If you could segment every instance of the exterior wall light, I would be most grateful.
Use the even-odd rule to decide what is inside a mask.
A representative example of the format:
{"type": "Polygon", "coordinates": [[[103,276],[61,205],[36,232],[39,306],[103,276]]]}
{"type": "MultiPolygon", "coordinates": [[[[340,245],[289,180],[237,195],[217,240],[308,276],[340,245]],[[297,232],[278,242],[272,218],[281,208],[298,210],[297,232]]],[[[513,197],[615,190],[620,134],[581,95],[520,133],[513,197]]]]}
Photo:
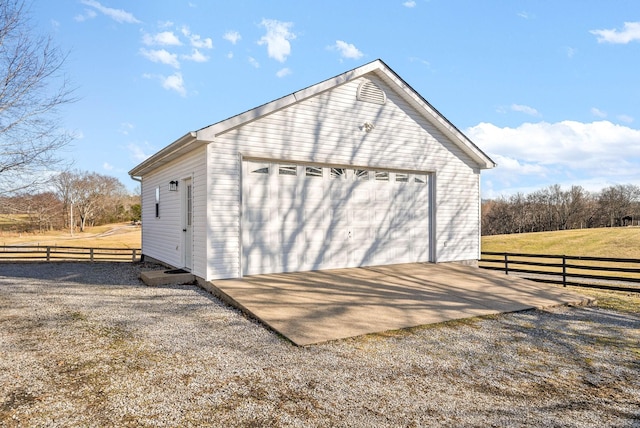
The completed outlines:
{"type": "Polygon", "coordinates": [[[176,180],[174,180],[169,182],[169,190],[172,191],[177,191],[178,189],[178,181],[176,180]]]}
{"type": "Polygon", "coordinates": [[[361,130],[363,130],[368,133],[369,132],[370,132],[374,129],[375,125],[371,122],[367,121],[366,123],[365,121],[361,127],[361,130]]]}

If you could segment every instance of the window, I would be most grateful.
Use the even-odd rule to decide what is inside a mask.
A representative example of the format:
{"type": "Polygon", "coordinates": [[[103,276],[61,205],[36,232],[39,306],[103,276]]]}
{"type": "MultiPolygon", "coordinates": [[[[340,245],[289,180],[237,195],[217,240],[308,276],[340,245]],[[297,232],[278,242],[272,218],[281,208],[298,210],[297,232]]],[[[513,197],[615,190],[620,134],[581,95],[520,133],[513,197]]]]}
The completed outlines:
{"type": "Polygon", "coordinates": [[[376,171],[375,174],[375,180],[380,181],[389,181],[389,172],[385,171],[376,171]]]}
{"type": "Polygon", "coordinates": [[[295,165],[280,165],[279,168],[279,175],[294,176],[298,175],[297,174],[297,166],[295,165]]]}
{"type": "Polygon", "coordinates": [[[408,182],[409,180],[409,175],[405,173],[396,173],[396,177],[395,181],[398,182],[408,182]]]}
{"type": "Polygon", "coordinates": [[[321,177],[323,176],[323,172],[322,167],[307,166],[306,168],[305,166],[305,173],[307,177],[321,177]]]}
{"type": "Polygon", "coordinates": [[[269,168],[267,165],[266,167],[262,167],[255,169],[254,168],[251,172],[251,174],[269,174],[269,168]]]}
{"type": "Polygon", "coordinates": [[[161,217],[159,215],[159,211],[160,193],[160,187],[158,187],[156,188],[155,197],[155,217],[157,218],[161,217]]]}
{"type": "Polygon", "coordinates": [[[186,206],[187,226],[192,226],[193,210],[193,203],[192,186],[193,185],[189,184],[186,187],[186,206]]]}
{"type": "Polygon", "coordinates": [[[414,182],[420,184],[426,184],[426,175],[416,175],[414,178],[414,182]]]}
{"type": "Polygon", "coordinates": [[[344,168],[331,168],[331,178],[338,179],[345,179],[346,177],[346,169],[344,168]]]}
{"type": "Polygon", "coordinates": [[[369,180],[369,171],[364,169],[356,169],[354,172],[354,176],[356,180],[369,180]]]}

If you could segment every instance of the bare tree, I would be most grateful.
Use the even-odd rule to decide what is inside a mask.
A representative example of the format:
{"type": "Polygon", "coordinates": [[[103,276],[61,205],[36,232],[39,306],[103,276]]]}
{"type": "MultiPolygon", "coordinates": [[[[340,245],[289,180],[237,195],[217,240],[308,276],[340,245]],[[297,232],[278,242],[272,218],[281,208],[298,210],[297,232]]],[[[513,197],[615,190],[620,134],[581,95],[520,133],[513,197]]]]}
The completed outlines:
{"type": "Polygon", "coordinates": [[[73,101],[72,89],[61,71],[66,58],[52,42],[51,38],[35,34],[24,0],[0,0],[0,194],[6,194],[24,190],[45,180],[49,174],[61,160],[57,156],[57,151],[71,141],[70,134],[60,130],[57,114],[60,106],[73,101]]]}

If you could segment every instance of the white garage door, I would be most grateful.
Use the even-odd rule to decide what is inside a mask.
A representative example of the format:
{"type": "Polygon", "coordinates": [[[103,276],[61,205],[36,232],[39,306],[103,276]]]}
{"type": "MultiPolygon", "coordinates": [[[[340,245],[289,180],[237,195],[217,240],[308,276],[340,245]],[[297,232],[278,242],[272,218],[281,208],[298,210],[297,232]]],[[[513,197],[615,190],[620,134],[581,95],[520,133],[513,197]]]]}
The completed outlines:
{"type": "Polygon", "coordinates": [[[429,234],[429,174],[381,170],[245,161],[243,165],[243,218],[242,223],[243,275],[412,262],[429,262],[430,239],[429,234]]]}

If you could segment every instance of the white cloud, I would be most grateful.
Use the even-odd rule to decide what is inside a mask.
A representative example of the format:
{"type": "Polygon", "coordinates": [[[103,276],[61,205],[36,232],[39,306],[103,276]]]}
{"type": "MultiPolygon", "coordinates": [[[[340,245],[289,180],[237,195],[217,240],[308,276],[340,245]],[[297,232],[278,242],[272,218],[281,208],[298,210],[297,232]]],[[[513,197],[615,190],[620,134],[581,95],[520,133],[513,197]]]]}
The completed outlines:
{"type": "Polygon", "coordinates": [[[178,72],[174,73],[174,74],[162,79],[162,86],[166,89],[175,91],[183,97],[187,96],[186,95],[186,88],[185,90],[182,74],[178,72]]]}
{"type": "Polygon", "coordinates": [[[428,67],[430,67],[430,63],[427,61],[421,58],[417,57],[409,57],[409,61],[413,63],[413,62],[417,62],[422,64],[428,67]]]}
{"type": "Polygon", "coordinates": [[[85,9],[85,13],[77,15],[73,18],[78,22],[83,22],[96,17],[98,13],[91,9],[85,9]]]}
{"type": "Polygon", "coordinates": [[[158,50],[152,50],[140,49],[140,53],[146,58],[153,62],[165,64],[169,65],[175,68],[180,68],[179,62],[177,58],[177,54],[173,54],[169,52],[164,49],[158,50]]]}
{"type": "Polygon", "coordinates": [[[231,51],[229,52],[228,52],[226,56],[227,56],[228,59],[232,59],[234,57],[234,53],[231,51]]]}
{"type": "Polygon", "coordinates": [[[619,115],[618,118],[621,122],[628,123],[632,123],[634,120],[634,118],[628,115],[622,114],[623,115],[619,115]]]}
{"type": "Polygon", "coordinates": [[[522,12],[517,13],[517,17],[518,16],[524,19],[529,19],[530,17],[529,13],[525,11],[520,11],[522,12]]]}
{"type": "Polygon", "coordinates": [[[616,29],[591,30],[590,33],[596,35],[598,43],[603,43],[626,44],[633,41],[640,41],[640,22],[625,22],[624,25],[623,30],[620,31],[616,29]]]}
{"type": "Polygon", "coordinates": [[[204,39],[199,35],[193,35],[190,37],[190,41],[192,46],[197,48],[201,48],[212,49],[213,47],[213,43],[211,38],[204,38],[204,39]]]}
{"type": "Polygon", "coordinates": [[[590,109],[591,114],[596,117],[601,118],[605,118],[607,117],[607,113],[606,112],[594,107],[590,109]]]}
{"type": "Polygon", "coordinates": [[[288,68],[285,67],[277,72],[276,75],[277,77],[282,78],[291,74],[292,74],[292,71],[288,68]]]}
{"type": "Polygon", "coordinates": [[[154,35],[146,34],[143,35],[143,43],[147,45],[176,46],[180,46],[182,44],[178,37],[171,31],[164,31],[154,35]]]}
{"type": "Polygon", "coordinates": [[[114,169],[113,165],[109,164],[108,162],[104,162],[103,165],[103,169],[108,171],[112,171],[114,169]]]}
{"type": "Polygon", "coordinates": [[[573,168],[602,168],[604,164],[613,166],[630,158],[640,157],[640,130],[614,124],[608,121],[598,121],[587,123],[572,121],[564,121],[555,123],[540,122],[536,123],[525,123],[516,128],[501,128],[489,123],[481,123],[467,130],[467,135],[480,147],[490,153],[543,165],[555,164],[573,168]]]}
{"type": "Polygon", "coordinates": [[[416,6],[416,2],[414,0],[404,1],[403,6],[404,6],[408,8],[412,8],[416,6]]]}
{"type": "Polygon", "coordinates": [[[258,61],[254,58],[250,56],[248,59],[249,63],[255,68],[260,68],[260,65],[258,61]]]}
{"type": "Polygon", "coordinates": [[[239,32],[235,31],[228,31],[223,35],[223,39],[227,40],[228,41],[234,45],[242,38],[239,32]]]}
{"type": "Polygon", "coordinates": [[[126,122],[122,122],[120,126],[119,132],[124,135],[129,135],[129,132],[134,129],[134,125],[130,123],[126,122]]]}
{"type": "Polygon", "coordinates": [[[146,148],[150,150],[150,153],[146,153],[143,147],[137,144],[131,143],[127,145],[127,149],[130,153],[131,157],[137,162],[141,162],[145,160],[150,157],[154,150],[150,147],[148,143],[145,143],[146,148]]]}
{"type": "Polygon", "coordinates": [[[81,0],[80,2],[85,5],[92,7],[99,12],[120,23],[142,23],[134,17],[134,15],[121,9],[116,9],[103,6],[102,4],[95,0],[81,0]]]}
{"type": "Polygon", "coordinates": [[[284,22],[268,19],[263,19],[260,25],[266,29],[266,33],[258,42],[259,45],[267,45],[268,56],[280,62],[284,62],[291,53],[291,46],[290,41],[295,39],[296,35],[289,31],[294,24],[290,22],[284,22]]]}
{"type": "Polygon", "coordinates": [[[196,34],[192,34],[188,26],[182,26],[181,31],[184,36],[189,38],[191,46],[196,48],[200,48],[213,49],[213,43],[211,38],[205,38],[203,39],[200,35],[196,34]]]}
{"type": "Polygon", "coordinates": [[[577,51],[576,49],[571,47],[567,47],[565,50],[568,58],[573,58],[575,55],[577,51]]]}
{"type": "Polygon", "coordinates": [[[193,51],[191,55],[183,55],[180,57],[186,60],[201,63],[206,62],[210,59],[209,58],[203,54],[197,49],[193,49],[193,51]]]}
{"type": "Polygon", "coordinates": [[[335,44],[328,48],[332,50],[336,50],[340,52],[341,57],[349,59],[358,59],[362,57],[363,53],[355,47],[355,45],[347,43],[341,40],[337,40],[335,44]]]}
{"type": "Polygon", "coordinates": [[[481,123],[466,130],[465,134],[490,156],[498,164],[497,168],[483,173],[483,197],[494,197],[500,194],[512,194],[518,191],[530,192],[552,184],[560,184],[564,186],[581,185],[589,190],[596,190],[612,183],[640,183],[637,172],[640,168],[640,130],[604,121],[585,123],[573,121],[526,123],[514,128],[501,128],[490,123],[481,123]]]}
{"type": "Polygon", "coordinates": [[[155,80],[159,81],[162,87],[167,90],[171,90],[176,92],[183,97],[186,97],[186,91],[183,78],[181,72],[177,72],[167,77],[163,75],[158,75],[146,73],[142,75],[143,78],[148,79],[155,80]]]}
{"type": "Polygon", "coordinates": [[[158,21],[158,24],[157,24],[159,28],[170,28],[174,26],[174,22],[172,21],[166,20],[168,21],[158,21]]]}
{"type": "Polygon", "coordinates": [[[514,104],[510,105],[511,110],[533,116],[540,116],[540,114],[536,109],[526,105],[514,104]]]}

